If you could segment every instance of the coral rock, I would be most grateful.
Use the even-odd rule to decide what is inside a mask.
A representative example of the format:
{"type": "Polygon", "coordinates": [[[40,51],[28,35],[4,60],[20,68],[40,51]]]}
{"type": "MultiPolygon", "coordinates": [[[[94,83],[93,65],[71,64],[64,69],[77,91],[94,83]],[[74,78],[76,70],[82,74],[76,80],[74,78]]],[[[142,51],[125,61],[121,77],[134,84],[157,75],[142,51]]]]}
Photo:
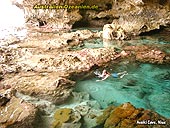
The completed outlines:
{"type": "Polygon", "coordinates": [[[36,120],[37,110],[34,106],[28,103],[24,102],[20,99],[13,97],[12,97],[9,102],[5,105],[0,107],[0,127],[3,128],[8,128],[6,127],[15,128],[33,128],[34,122],[36,120]]]}

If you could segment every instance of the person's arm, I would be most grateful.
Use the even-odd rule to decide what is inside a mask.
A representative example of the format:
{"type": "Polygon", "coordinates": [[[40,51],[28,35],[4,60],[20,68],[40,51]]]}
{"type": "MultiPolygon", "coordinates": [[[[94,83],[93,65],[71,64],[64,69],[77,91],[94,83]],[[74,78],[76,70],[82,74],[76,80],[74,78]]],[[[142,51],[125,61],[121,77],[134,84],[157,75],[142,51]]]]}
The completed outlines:
{"type": "Polygon", "coordinates": [[[110,75],[109,74],[107,75],[100,80],[95,80],[98,81],[102,81],[107,79],[110,75]]]}

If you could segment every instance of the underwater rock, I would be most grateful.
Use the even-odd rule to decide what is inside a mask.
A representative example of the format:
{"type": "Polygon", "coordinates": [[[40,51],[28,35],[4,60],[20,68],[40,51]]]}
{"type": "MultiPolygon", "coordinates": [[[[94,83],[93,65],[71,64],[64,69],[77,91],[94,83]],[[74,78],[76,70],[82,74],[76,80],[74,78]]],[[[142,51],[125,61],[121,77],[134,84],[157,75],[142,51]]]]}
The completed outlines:
{"type": "Polygon", "coordinates": [[[3,128],[8,128],[6,127],[15,128],[33,128],[34,122],[36,120],[36,116],[38,111],[37,110],[33,105],[23,101],[22,100],[15,97],[12,97],[9,102],[5,105],[4,106],[0,106],[0,127],[3,128]]]}
{"type": "Polygon", "coordinates": [[[161,128],[165,128],[169,127],[169,122],[170,120],[163,117],[156,113],[151,111],[152,110],[145,110],[141,108],[136,108],[132,105],[129,103],[125,103],[117,107],[113,108],[110,107],[105,110],[103,114],[103,115],[98,117],[98,124],[100,124],[104,123],[104,128],[122,128],[129,127],[136,128],[140,126],[140,127],[144,127],[149,128],[147,127],[161,128]],[[160,121],[166,122],[163,126],[160,122],[160,121]],[[151,125],[151,123],[155,124],[157,125],[151,125]],[[141,123],[142,122],[144,123],[141,123]]]}
{"type": "Polygon", "coordinates": [[[27,73],[27,75],[19,74],[8,80],[3,81],[4,84],[11,84],[11,86],[15,88],[17,91],[26,95],[28,95],[42,99],[44,99],[50,101],[54,103],[61,103],[67,99],[69,97],[74,85],[74,82],[69,80],[65,78],[59,77],[57,73],[51,73],[53,74],[47,73],[42,74],[32,73],[27,73]]]}
{"type": "MultiPolygon", "coordinates": [[[[97,125],[96,121],[98,116],[102,114],[102,112],[100,108],[100,105],[96,102],[98,101],[90,100],[89,94],[85,92],[73,92],[73,97],[69,100],[69,104],[68,102],[62,105],[60,105],[56,112],[62,112],[63,114],[56,116],[58,117],[56,118],[61,118],[57,120],[52,123],[56,123],[56,121],[58,121],[64,117],[59,117],[62,116],[67,115],[67,117],[63,119],[66,119],[70,118],[70,120],[66,121],[64,120],[64,124],[63,122],[59,127],[63,128],[68,126],[72,128],[73,126],[76,127],[82,127],[91,128],[97,126],[97,125]],[[67,114],[64,112],[63,111],[69,111],[67,114]],[[71,113],[69,114],[68,114],[69,112],[71,113]]],[[[56,115],[55,113],[54,115],[56,115]]]]}
{"type": "Polygon", "coordinates": [[[63,123],[61,127],[62,128],[81,128],[81,123],[75,123],[77,124],[71,123],[63,123]]]}
{"type": "Polygon", "coordinates": [[[56,128],[64,128],[68,126],[76,126],[78,128],[81,126],[79,122],[79,121],[81,118],[80,114],[78,113],[74,113],[72,109],[68,108],[62,108],[60,109],[55,112],[54,117],[55,121],[53,123],[53,127],[56,128]],[[77,123],[79,124],[76,124],[77,123]]]}
{"type": "Polygon", "coordinates": [[[170,80],[170,72],[167,71],[167,72],[157,75],[154,77],[160,80],[170,80]]]}

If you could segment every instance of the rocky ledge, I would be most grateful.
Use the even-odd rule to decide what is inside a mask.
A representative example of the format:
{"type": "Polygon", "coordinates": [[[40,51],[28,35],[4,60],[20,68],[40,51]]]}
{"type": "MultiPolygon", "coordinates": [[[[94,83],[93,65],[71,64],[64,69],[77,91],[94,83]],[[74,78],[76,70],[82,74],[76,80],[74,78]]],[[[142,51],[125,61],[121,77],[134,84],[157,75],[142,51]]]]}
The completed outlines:
{"type": "Polygon", "coordinates": [[[26,0],[20,1],[16,0],[12,0],[13,4],[20,8],[20,9],[24,14],[25,20],[29,28],[39,29],[42,31],[60,31],[62,30],[67,31],[75,27],[102,27],[106,24],[104,31],[110,35],[109,37],[104,35],[104,38],[117,38],[124,39],[131,36],[138,35],[141,33],[146,32],[157,29],[160,29],[161,26],[167,26],[170,22],[170,4],[169,0],[163,0],[165,1],[157,0],[148,1],[146,0],[114,0],[116,1],[110,0],[104,0],[106,1],[98,0],[91,1],[89,0],[67,0],[63,1],[59,0],[52,0],[54,1],[46,0],[43,1],[39,0],[33,0],[35,1],[26,0]],[[125,35],[121,37],[122,33],[125,35]]]}
{"type": "MultiPolygon", "coordinates": [[[[53,34],[43,33],[40,40],[34,37],[19,42],[14,39],[1,47],[1,52],[0,77],[1,91],[4,90],[3,94],[0,98],[2,122],[1,125],[5,127],[9,126],[13,127],[18,126],[23,127],[27,126],[32,127],[34,124],[34,120],[37,114],[36,113],[37,109],[32,105],[22,100],[19,95],[15,95],[19,93],[23,95],[28,95],[37,99],[37,101],[41,100],[45,100],[54,104],[61,104],[66,102],[72,94],[75,84],[75,78],[88,75],[94,69],[105,65],[111,62],[119,61],[123,59],[135,60],[143,62],[157,63],[161,64],[165,63],[169,63],[169,54],[156,47],[151,47],[150,45],[132,46],[124,46],[121,51],[117,51],[114,47],[92,48],[86,48],[78,50],[71,50],[70,48],[83,44],[83,40],[93,38],[98,34],[90,31],[91,35],[87,35],[88,30],[84,31],[80,31],[69,33],[64,33],[60,36],[53,34]],[[71,42],[69,43],[55,43],[64,35],[64,40],[71,42]],[[8,107],[8,113],[5,117],[3,115],[8,107]],[[48,35],[52,35],[49,42],[48,35]],[[27,113],[24,107],[29,108],[27,113]],[[79,39],[75,44],[74,39],[79,39]],[[76,36],[78,32],[80,36],[76,36]],[[16,47],[10,47],[14,45],[16,47]],[[12,114],[13,118],[10,118],[12,114]]],[[[112,126],[119,127],[117,126],[123,127],[126,125],[136,126],[135,121],[144,119],[149,120],[165,119],[154,113],[148,110],[138,109],[129,104],[124,104],[107,114],[107,119],[101,119],[105,122],[94,123],[98,119],[96,118],[100,115],[92,114],[92,119],[88,118],[87,119],[92,121],[96,126],[99,124],[101,125],[104,123],[105,128],[112,126]],[[125,112],[125,115],[115,115],[119,113],[125,112]],[[152,113],[152,117],[148,116],[152,113]]],[[[80,106],[80,111],[75,108],[64,109],[56,111],[56,115],[63,112],[60,116],[65,116],[58,120],[58,116],[54,116],[58,121],[53,123],[54,126],[64,127],[71,124],[76,127],[83,125],[79,122],[82,118],[86,119],[86,115],[81,114],[82,106],[80,106]],[[77,122],[76,126],[73,122],[77,122]]],[[[97,113],[101,113],[100,108],[97,113]]],[[[85,124],[89,124],[87,120],[85,124]]],[[[104,117],[99,117],[99,119],[104,117]]]]}
{"type": "MultiPolygon", "coordinates": [[[[13,96],[7,101],[2,100],[2,97],[0,100],[1,105],[0,108],[0,127],[3,128],[8,128],[6,127],[15,128],[26,128],[24,127],[32,128],[36,125],[34,124],[37,123],[38,119],[37,114],[38,116],[38,111],[36,107],[33,105],[13,96]]],[[[4,100],[7,97],[3,97],[4,100]]]]}
{"type": "Polygon", "coordinates": [[[104,110],[103,115],[97,117],[97,122],[102,125],[103,125],[104,128],[127,128],[125,127],[132,128],[142,128],[140,127],[149,128],[166,128],[170,127],[170,120],[163,117],[158,114],[153,112],[150,110],[145,110],[142,108],[136,108],[132,105],[129,103],[125,103],[117,107],[111,106],[104,110]]]}

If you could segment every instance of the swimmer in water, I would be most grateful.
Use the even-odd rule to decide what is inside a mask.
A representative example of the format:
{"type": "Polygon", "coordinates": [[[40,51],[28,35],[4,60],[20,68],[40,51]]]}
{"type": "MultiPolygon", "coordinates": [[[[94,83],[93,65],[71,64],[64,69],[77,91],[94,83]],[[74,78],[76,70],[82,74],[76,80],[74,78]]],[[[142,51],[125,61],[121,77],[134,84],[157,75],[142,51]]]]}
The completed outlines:
{"type": "Polygon", "coordinates": [[[95,80],[97,81],[101,81],[105,80],[110,76],[112,76],[114,78],[122,78],[129,73],[126,72],[128,71],[125,71],[117,73],[112,73],[112,74],[108,72],[108,71],[104,69],[102,72],[102,74],[98,71],[94,72],[99,78],[103,78],[100,80],[95,80]]]}

